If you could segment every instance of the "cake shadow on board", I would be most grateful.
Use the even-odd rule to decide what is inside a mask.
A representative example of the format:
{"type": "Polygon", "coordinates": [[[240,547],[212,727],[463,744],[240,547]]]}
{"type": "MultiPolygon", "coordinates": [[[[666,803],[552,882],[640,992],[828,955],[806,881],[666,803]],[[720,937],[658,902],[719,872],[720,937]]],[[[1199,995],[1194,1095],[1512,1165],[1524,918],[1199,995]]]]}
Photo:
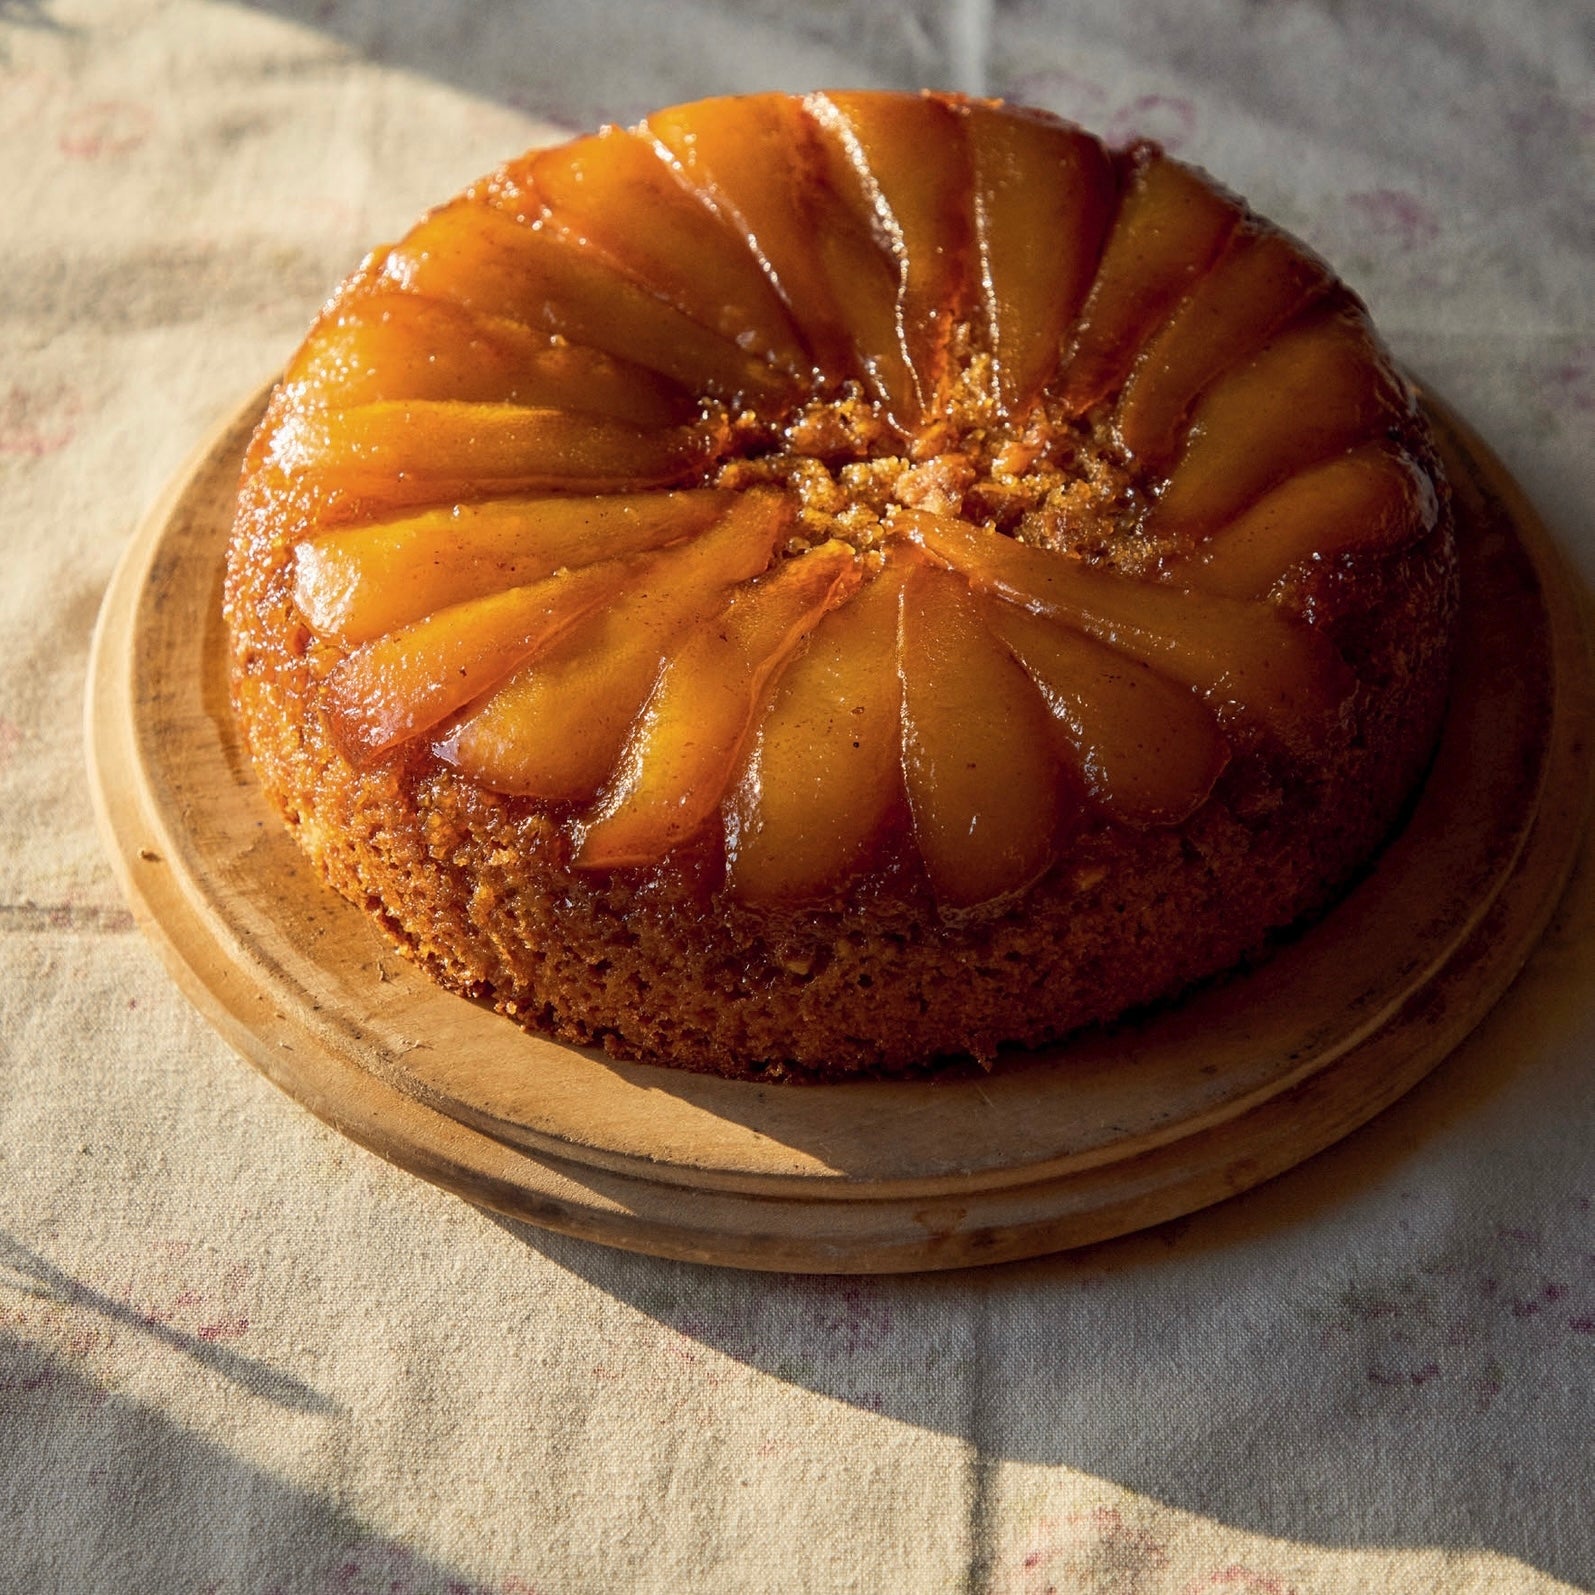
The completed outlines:
{"type": "MultiPolygon", "coordinates": [[[[1154,1229],[1059,1256],[949,1275],[775,1278],[615,1252],[485,1214],[528,1248],[722,1358],[857,1408],[965,1442],[975,1453],[973,1517],[1000,1521],[1003,1463],[1086,1473],[1180,1512],[1276,1540],[1343,1551],[1440,1550],[1508,1556],[1580,1589],[1595,1588],[1595,1538],[1581,1514],[1525,1511],[1524,1502],[1566,1499],[1584,1473],[1595,1398],[1578,1374],[1595,1318],[1588,1278],[1588,1194],[1579,1182],[1578,1151],[1595,1131],[1595,1089],[1584,1061],[1595,1047],[1587,993],[1595,979],[1595,849],[1589,843],[1545,940],[1512,990],[1459,1050],[1393,1108],[1340,1144],[1245,1195],[1154,1229]]],[[[1036,1489],[1035,1474],[1023,1473],[1015,1495],[1036,1489]]]]}

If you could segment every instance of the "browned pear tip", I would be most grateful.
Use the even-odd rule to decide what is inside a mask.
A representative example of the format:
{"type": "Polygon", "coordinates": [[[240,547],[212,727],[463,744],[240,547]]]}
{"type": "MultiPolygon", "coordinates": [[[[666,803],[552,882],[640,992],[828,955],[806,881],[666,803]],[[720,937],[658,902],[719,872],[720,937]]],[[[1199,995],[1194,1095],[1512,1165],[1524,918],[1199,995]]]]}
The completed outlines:
{"type": "Polygon", "coordinates": [[[548,207],[551,222],[573,234],[695,322],[789,379],[806,379],[809,361],[801,338],[745,234],[728,227],[705,193],[685,178],[680,166],[652,136],[612,127],[590,137],[544,151],[532,161],[532,177],[548,207]],[[649,216],[646,228],[635,223],[640,213],[649,216]]]}
{"type": "Polygon", "coordinates": [[[1290,575],[1333,564],[1348,554],[1387,553],[1416,543],[1437,526],[1441,506],[1432,480],[1403,447],[1384,440],[1366,444],[1292,476],[1168,566],[1171,580],[1217,595],[1239,598],[1263,598],[1290,575]]]}
{"type": "Polygon", "coordinates": [[[765,572],[791,525],[790,500],[775,490],[726,495],[726,508],[701,532],[642,558],[604,604],[578,619],[547,653],[516,670],[502,686],[473,706],[437,750],[446,761],[498,790],[556,801],[588,801],[611,778],[667,659],[689,630],[712,622],[732,588],[765,572]]]}
{"type": "Polygon", "coordinates": [[[1334,281],[1326,266],[1279,230],[1249,214],[1231,235],[1212,267],[1194,286],[1142,348],[1118,399],[1113,425],[1121,447],[1148,469],[1163,469],[1174,454],[1190,410],[1207,387],[1222,374],[1253,355],[1268,338],[1330,290],[1334,281]]]}
{"type": "Polygon", "coordinates": [[[1292,322],[1248,360],[1234,366],[1209,386],[1197,404],[1180,453],[1146,521],[1146,535],[1161,540],[1199,540],[1208,536],[1284,480],[1364,442],[1405,430],[1411,419],[1412,392],[1381,351],[1362,311],[1332,302],[1316,313],[1292,322]]]}
{"type": "Polygon", "coordinates": [[[754,904],[811,901],[829,896],[883,862],[882,848],[907,825],[901,768],[901,689],[897,658],[898,615],[904,563],[889,558],[849,599],[826,614],[777,681],[742,766],[733,779],[727,817],[727,885],[735,897],[754,904]]]}
{"type": "Polygon", "coordinates": [[[1099,267],[1077,324],[1060,382],[1060,396],[1070,413],[1081,414],[1118,391],[1135,357],[1150,335],[1214,261],[1243,214],[1241,205],[1192,169],[1170,159],[1154,146],[1140,144],[1126,154],[1118,210],[1101,255],[1099,267]]]}
{"type": "Polygon", "coordinates": [[[1071,786],[1062,778],[1048,723],[1048,711],[1031,679],[986,627],[967,583],[956,571],[923,566],[906,571],[900,609],[899,664],[903,685],[903,770],[916,843],[939,909],[955,915],[1005,902],[1035,882],[1053,863],[1071,786]]]}
{"type": "Polygon", "coordinates": [[[770,683],[825,613],[856,589],[860,579],[856,557],[849,546],[833,541],[785,563],[734,590],[719,611],[685,634],[667,659],[617,768],[614,781],[594,810],[573,823],[574,863],[582,869],[621,869],[655,865],[699,832],[718,811],[770,683]]]}
{"type": "Polygon", "coordinates": [[[1072,627],[1000,599],[985,598],[987,622],[1037,683],[1051,712],[1065,762],[1097,809],[1114,820],[1139,828],[1180,824],[1205,802],[1231,754],[1211,709],[1188,687],[1168,680],[1143,662],[1130,659],[1072,627]]]}

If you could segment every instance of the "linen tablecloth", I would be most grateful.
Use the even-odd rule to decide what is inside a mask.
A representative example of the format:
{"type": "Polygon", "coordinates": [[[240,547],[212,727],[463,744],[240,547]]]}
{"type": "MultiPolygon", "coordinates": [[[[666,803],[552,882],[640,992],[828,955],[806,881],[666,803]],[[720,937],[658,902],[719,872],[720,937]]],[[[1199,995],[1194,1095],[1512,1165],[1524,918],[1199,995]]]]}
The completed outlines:
{"type": "Polygon", "coordinates": [[[1150,1595],[1595,1589],[1595,1070],[1595,882],[1587,863],[1527,972],[1473,1038],[1406,1101],[1345,1144],[1242,1199],[1146,1234],[1049,1260],[939,1278],[773,1278],[627,1256],[497,1219],[393,1169],[323,1126],[243,1064],[189,1007],[133,925],[96,839],[78,729],[87,646],[101,592],[140,511],[203,434],[282,363],[325,294],[370,245],[532,140],[709,93],[775,87],[940,85],[1007,94],[1075,117],[1116,139],[1144,132],[1207,168],[1322,251],[1367,299],[1399,357],[1465,414],[1508,461],[1584,575],[1595,571],[1595,15],[1585,0],[1088,0],[975,3],[568,0],[519,7],[373,0],[0,0],[0,614],[0,1590],[217,1592],[912,1591],[1150,1595]]]}

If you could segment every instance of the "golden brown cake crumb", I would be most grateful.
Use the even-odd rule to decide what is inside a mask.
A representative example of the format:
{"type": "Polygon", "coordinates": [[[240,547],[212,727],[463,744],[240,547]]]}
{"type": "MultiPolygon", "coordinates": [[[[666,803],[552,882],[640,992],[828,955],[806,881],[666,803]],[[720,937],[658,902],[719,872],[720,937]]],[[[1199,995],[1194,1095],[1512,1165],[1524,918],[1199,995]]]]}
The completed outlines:
{"type": "Polygon", "coordinates": [[[1199,175],[1144,144],[1118,154],[1045,115],[942,95],[837,94],[702,102],[513,162],[370,261],[334,298],[285,375],[247,458],[227,582],[235,708],[267,791],[325,876],[448,986],[491,1001],[518,1023],[633,1058],[762,1079],[896,1073],[1047,1041],[1169,996],[1263,951],[1276,933],[1328,904],[1383,843],[1423,773],[1443,711],[1457,584],[1447,499],[1416,405],[1355,301],[1315,258],[1199,175]]]}

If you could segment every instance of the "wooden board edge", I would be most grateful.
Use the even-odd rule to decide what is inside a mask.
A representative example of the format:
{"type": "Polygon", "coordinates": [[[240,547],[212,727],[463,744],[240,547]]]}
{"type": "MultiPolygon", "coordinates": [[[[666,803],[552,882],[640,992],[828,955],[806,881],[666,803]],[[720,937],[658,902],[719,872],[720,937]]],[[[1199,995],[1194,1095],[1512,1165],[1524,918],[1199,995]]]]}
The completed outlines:
{"type": "MultiPolygon", "coordinates": [[[[1443,971],[1453,989],[1476,978],[1480,959],[1490,964],[1487,999],[1447,1006],[1448,1026],[1428,1029],[1431,1045],[1384,1069],[1351,1122],[1330,1115],[1322,1144],[1278,1161],[1270,1157],[1281,1116],[1332,1083],[1318,1075],[1226,1127],[1234,1145],[1200,1176],[1179,1175],[1175,1163],[1205,1149],[1192,1137],[1144,1154],[1133,1169],[1113,1164],[1125,1189],[1118,1200],[1085,1215],[1093,1171],[960,1198],[787,1200],[663,1186],[507,1146],[370,1077],[342,1082],[342,1101],[307,1076],[297,1052],[314,1041],[285,1014],[261,1015],[225,979],[202,981],[178,941],[213,933],[200,921],[171,933],[190,910],[162,869],[163,816],[110,812],[109,785],[128,748],[107,740],[105,708],[115,696],[111,656],[133,638],[107,622],[112,596],[138,588],[152,549],[135,543],[118,566],[94,640],[85,702],[92,790],[98,821],[123,887],[179,984],[236,1047],[270,1078],[325,1120],[379,1154],[482,1205],[551,1229],[658,1255],[746,1267],[851,1272],[957,1267],[1029,1256],[1093,1241],[1176,1216],[1272,1176],[1363,1122],[1425,1075],[1486,1012],[1525,962],[1561,894],[1589,807],[1590,682],[1583,615],[1566,572],[1546,585],[1555,598],[1559,642],[1557,771],[1552,804],[1535,825],[1523,867],[1468,945],[1474,952],[1443,971]],[[407,1123],[414,1144],[399,1145],[379,1130],[377,1119],[395,1114],[407,1123]],[[1509,966],[1497,956],[1503,936],[1521,950],[1509,966]],[[743,1211],[739,1225],[728,1222],[726,1206],[743,1211]],[[827,1209],[827,1223],[814,1227],[817,1206],[827,1209]],[[670,1216],[644,1218],[648,1205],[670,1216]]],[[[1460,422],[1454,428],[1538,547],[1537,569],[1559,564],[1561,557],[1509,474],[1460,422]]],[[[1390,1037],[1382,1032],[1344,1065],[1361,1069],[1390,1037]]]]}

